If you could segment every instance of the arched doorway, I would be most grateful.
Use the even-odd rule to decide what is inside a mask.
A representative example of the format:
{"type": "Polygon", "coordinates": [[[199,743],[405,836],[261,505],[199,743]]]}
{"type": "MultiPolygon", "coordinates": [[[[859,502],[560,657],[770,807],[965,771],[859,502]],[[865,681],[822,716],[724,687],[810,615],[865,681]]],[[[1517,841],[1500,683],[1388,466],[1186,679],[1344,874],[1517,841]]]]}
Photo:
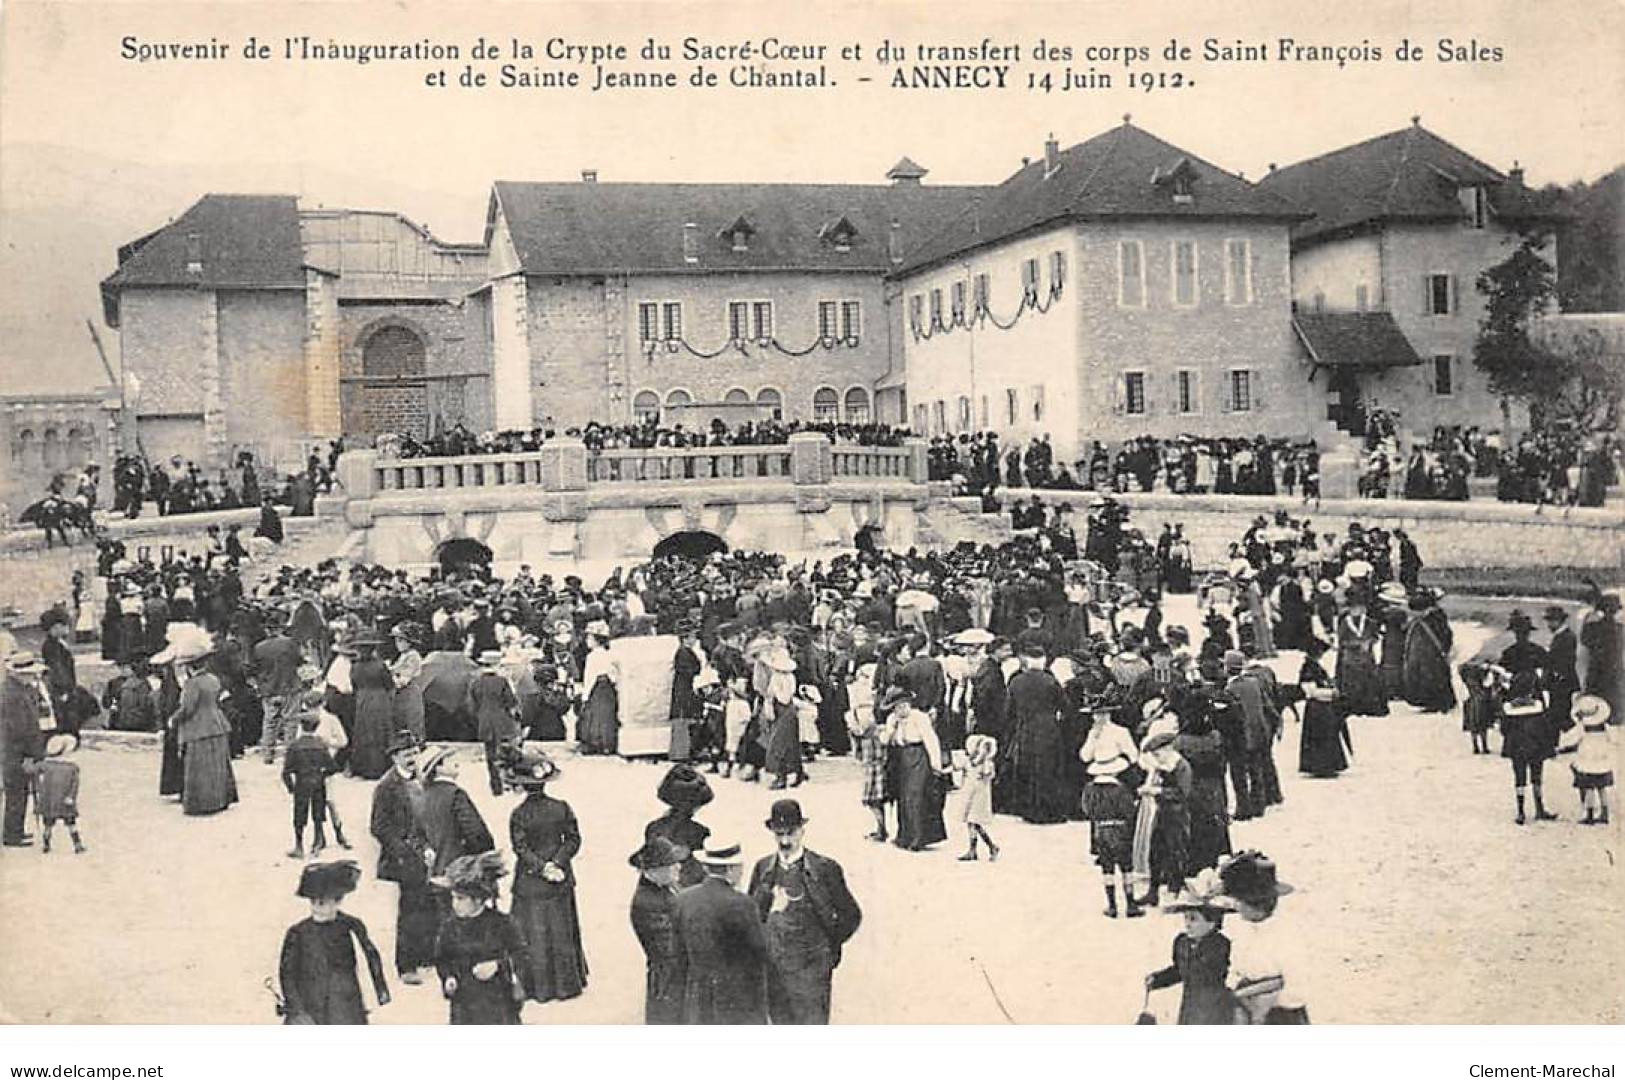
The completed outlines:
{"type": "Polygon", "coordinates": [[[360,375],[345,379],[345,433],[372,439],[383,434],[404,434],[421,440],[431,434],[425,339],[413,328],[398,322],[390,322],[362,334],[360,375]]]}
{"type": "Polygon", "coordinates": [[[490,548],[478,540],[464,537],[451,539],[443,542],[436,548],[435,557],[443,575],[448,578],[463,574],[473,573],[479,576],[486,576],[494,556],[490,548]]]}
{"type": "Polygon", "coordinates": [[[729,550],[727,543],[720,537],[713,533],[701,530],[678,531],[656,543],[653,554],[656,559],[672,557],[701,561],[714,554],[725,553],[729,550]]]}

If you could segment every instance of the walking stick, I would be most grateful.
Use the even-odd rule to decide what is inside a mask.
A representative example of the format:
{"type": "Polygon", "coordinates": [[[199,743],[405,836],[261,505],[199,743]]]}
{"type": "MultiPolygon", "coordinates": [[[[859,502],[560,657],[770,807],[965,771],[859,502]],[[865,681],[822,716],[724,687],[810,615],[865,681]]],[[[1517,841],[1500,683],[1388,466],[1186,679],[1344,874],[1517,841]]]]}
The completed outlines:
{"type": "Polygon", "coordinates": [[[1013,1024],[1017,1023],[1006,1008],[985,968],[980,961],[973,958],[973,961],[982,975],[984,980],[997,1007],[1008,1023],[1013,1024]]]}
{"type": "Polygon", "coordinates": [[[1136,1025],[1157,1025],[1156,1016],[1150,1012],[1149,1007],[1151,988],[1145,987],[1142,1008],[1135,1021],[1136,1025]]]}

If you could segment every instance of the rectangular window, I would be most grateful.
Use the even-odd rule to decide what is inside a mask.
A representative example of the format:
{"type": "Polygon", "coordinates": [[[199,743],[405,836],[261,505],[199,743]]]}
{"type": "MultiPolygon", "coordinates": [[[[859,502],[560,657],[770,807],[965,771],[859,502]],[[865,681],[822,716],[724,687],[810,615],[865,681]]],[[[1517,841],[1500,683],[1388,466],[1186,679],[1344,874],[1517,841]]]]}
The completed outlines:
{"type": "Polygon", "coordinates": [[[930,323],[933,330],[943,327],[943,296],[941,288],[930,290],[930,323]]]}
{"type": "Polygon", "coordinates": [[[1037,258],[1028,258],[1022,263],[1021,280],[1023,295],[1025,299],[1032,300],[1037,298],[1039,283],[1039,262],[1037,258]]]}
{"type": "Polygon", "coordinates": [[[962,281],[952,283],[950,294],[951,315],[953,324],[958,325],[964,323],[966,316],[966,284],[962,281]]]}
{"type": "Polygon", "coordinates": [[[957,417],[958,431],[963,432],[969,431],[972,424],[972,409],[970,397],[960,396],[957,401],[957,417]]]}
{"type": "Polygon", "coordinates": [[[862,337],[861,317],[861,302],[856,300],[845,300],[840,302],[841,336],[850,345],[855,345],[862,337]]]}
{"type": "Polygon", "coordinates": [[[1122,240],[1119,245],[1120,268],[1118,301],[1120,306],[1142,308],[1146,306],[1143,251],[1139,240],[1122,240]]]}
{"type": "Polygon", "coordinates": [[[657,340],[659,336],[659,304],[655,302],[639,302],[638,307],[638,316],[639,338],[643,343],[657,340]]]}
{"type": "Polygon", "coordinates": [[[1357,311],[1362,312],[1369,310],[1369,293],[1368,286],[1361,284],[1356,286],[1355,291],[1355,306],[1357,311]]]}
{"type": "Polygon", "coordinates": [[[1447,397],[1453,395],[1453,357],[1449,355],[1438,355],[1433,357],[1433,391],[1436,396],[1447,397]]]}
{"type": "Polygon", "coordinates": [[[1176,307],[1191,307],[1197,305],[1197,251],[1195,241],[1177,240],[1172,243],[1173,302],[1176,307]]]}
{"type": "Polygon", "coordinates": [[[754,338],[760,341],[771,339],[773,335],[773,310],[771,301],[754,301],[752,305],[752,328],[754,338]]]}
{"type": "Polygon", "coordinates": [[[926,405],[922,404],[915,405],[914,414],[915,418],[914,425],[914,433],[918,435],[922,435],[926,433],[928,424],[928,410],[926,405]]]}
{"type": "Polygon", "coordinates": [[[909,299],[910,327],[917,332],[923,329],[922,323],[923,315],[923,296],[919,294],[914,294],[909,299]]]}
{"type": "Polygon", "coordinates": [[[682,302],[665,302],[662,306],[662,316],[663,320],[662,331],[663,338],[668,341],[680,340],[683,335],[682,302]]]}
{"type": "Polygon", "coordinates": [[[947,429],[947,422],[946,405],[945,401],[939,399],[934,404],[934,429],[935,433],[940,434],[945,433],[947,429]]]}
{"type": "Polygon", "coordinates": [[[1482,186],[1476,186],[1472,189],[1472,224],[1475,229],[1484,229],[1487,223],[1488,209],[1486,191],[1482,186]]]}
{"type": "Polygon", "coordinates": [[[1050,264],[1050,288],[1052,294],[1057,293],[1062,289],[1066,276],[1066,254],[1062,251],[1056,251],[1051,253],[1050,264]]]}
{"type": "Polygon", "coordinates": [[[1431,273],[1424,278],[1426,313],[1435,316],[1444,316],[1452,314],[1454,310],[1454,300],[1451,276],[1445,273],[1431,273]]]}
{"type": "Polygon", "coordinates": [[[990,301],[990,294],[989,275],[985,273],[980,273],[974,276],[973,287],[973,300],[975,312],[979,313],[987,309],[990,301]]]}
{"type": "Polygon", "coordinates": [[[1231,412],[1244,412],[1251,411],[1253,407],[1253,390],[1250,370],[1232,370],[1229,374],[1229,401],[1231,412]]]}
{"type": "Polygon", "coordinates": [[[735,342],[741,342],[749,338],[749,303],[742,301],[733,301],[728,303],[729,340],[735,342]]]}
{"type": "Polygon", "coordinates": [[[1250,241],[1244,238],[1226,240],[1226,280],[1225,284],[1226,302],[1232,306],[1244,306],[1252,303],[1253,297],[1251,274],[1250,241]]]}
{"type": "Polygon", "coordinates": [[[1199,373],[1194,370],[1180,370],[1175,373],[1176,389],[1176,408],[1180,415],[1193,415],[1200,412],[1199,373]]]}
{"type": "Polygon", "coordinates": [[[1014,425],[1017,421],[1019,409],[1018,394],[1017,389],[1009,388],[1006,392],[1006,412],[1008,425],[1014,425]]]}
{"type": "Polygon", "coordinates": [[[1124,401],[1124,412],[1129,415],[1145,415],[1147,410],[1145,387],[1145,374],[1141,372],[1125,372],[1123,377],[1124,401]]]}
{"type": "Polygon", "coordinates": [[[838,313],[838,304],[834,301],[819,301],[818,306],[818,336],[820,340],[833,340],[837,335],[838,325],[837,321],[838,313]]]}
{"type": "Polygon", "coordinates": [[[1031,413],[1033,421],[1040,422],[1044,421],[1045,403],[1045,386],[1036,384],[1028,389],[1032,399],[1032,406],[1031,413]]]}
{"type": "Polygon", "coordinates": [[[980,427],[986,429],[989,425],[990,420],[989,411],[989,398],[985,394],[980,397],[980,427]]]}

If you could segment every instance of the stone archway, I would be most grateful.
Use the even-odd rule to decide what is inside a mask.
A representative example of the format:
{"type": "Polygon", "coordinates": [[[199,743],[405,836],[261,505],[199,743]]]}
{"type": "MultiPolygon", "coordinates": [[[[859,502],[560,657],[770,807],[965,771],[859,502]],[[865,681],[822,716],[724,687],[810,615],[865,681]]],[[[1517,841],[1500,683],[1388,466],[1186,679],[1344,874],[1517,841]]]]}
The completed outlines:
{"type": "Polygon", "coordinates": [[[666,536],[655,545],[653,555],[656,559],[671,557],[687,558],[698,561],[706,559],[712,554],[727,553],[729,549],[728,543],[716,534],[705,530],[681,530],[666,536]]]}
{"type": "Polygon", "coordinates": [[[421,439],[431,434],[429,391],[427,379],[427,337],[420,328],[395,316],[369,324],[355,338],[359,355],[358,374],[345,377],[343,391],[344,433],[367,439],[386,434],[402,434],[421,439]]]}
{"type": "Polygon", "coordinates": [[[482,576],[490,567],[494,556],[491,548],[479,540],[469,537],[456,537],[442,542],[435,548],[435,559],[441,568],[443,575],[449,578],[461,572],[472,571],[482,576]]]}

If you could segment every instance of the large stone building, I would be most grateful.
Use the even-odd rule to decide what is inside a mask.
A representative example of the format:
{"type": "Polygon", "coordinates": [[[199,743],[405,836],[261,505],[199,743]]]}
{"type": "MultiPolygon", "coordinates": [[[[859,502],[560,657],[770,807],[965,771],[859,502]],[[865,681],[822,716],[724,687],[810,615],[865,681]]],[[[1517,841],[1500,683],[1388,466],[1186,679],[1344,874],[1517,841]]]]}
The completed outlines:
{"type": "Polygon", "coordinates": [[[910,255],[895,277],[906,305],[906,393],[913,427],[933,434],[992,429],[1015,439],[1048,432],[1066,461],[1095,439],[1113,442],[1140,434],[1305,432],[1312,424],[1303,389],[1308,374],[1292,332],[1288,228],[1306,215],[1289,203],[1126,122],[1068,150],[1051,140],[1042,159],[1030,162],[910,255]]]}
{"type": "Polygon", "coordinates": [[[0,398],[0,517],[14,520],[17,513],[44,495],[54,477],[94,462],[102,465],[104,502],[109,488],[109,466],[119,444],[119,402],[117,390],[103,389],[79,393],[40,395],[7,395],[0,398]]]}
{"type": "Polygon", "coordinates": [[[1328,418],[1358,430],[1364,410],[1377,406],[1399,413],[1402,428],[1425,439],[1437,424],[1516,428],[1528,424],[1523,408],[1504,409],[1471,359],[1486,301],[1475,287],[1479,273],[1512,255],[1528,226],[1549,223],[1535,208],[1519,168],[1505,175],[1426,130],[1415,117],[1411,126],[1267,173],[1258,186],[1313,212],[1292,232],[1292,295],[1302,339],[1315,365],[1327,370],[1328,418]]]}

